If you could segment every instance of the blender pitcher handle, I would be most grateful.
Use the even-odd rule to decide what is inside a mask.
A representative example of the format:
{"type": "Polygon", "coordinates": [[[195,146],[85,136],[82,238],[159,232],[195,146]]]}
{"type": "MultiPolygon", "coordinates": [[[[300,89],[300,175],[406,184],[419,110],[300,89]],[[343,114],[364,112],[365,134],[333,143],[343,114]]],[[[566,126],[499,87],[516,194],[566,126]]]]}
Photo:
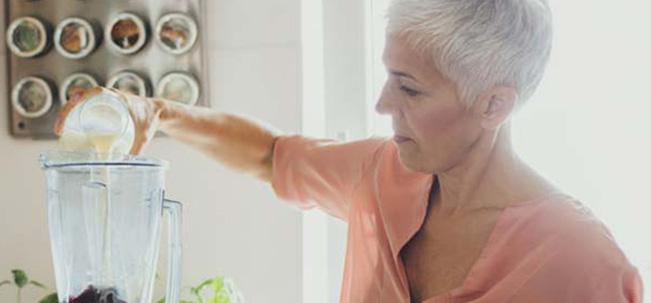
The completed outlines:
{"type": "Polygon", "coordinates": [[[167,284],[166,303],[178,303],[180,299],[181,275],[181,266],[182,250],[181,233],[182,205],[180,202],[167,199],[164,199],[163,203],[163,207],[169,214],[169,228],[168,275],[167,284]]]}

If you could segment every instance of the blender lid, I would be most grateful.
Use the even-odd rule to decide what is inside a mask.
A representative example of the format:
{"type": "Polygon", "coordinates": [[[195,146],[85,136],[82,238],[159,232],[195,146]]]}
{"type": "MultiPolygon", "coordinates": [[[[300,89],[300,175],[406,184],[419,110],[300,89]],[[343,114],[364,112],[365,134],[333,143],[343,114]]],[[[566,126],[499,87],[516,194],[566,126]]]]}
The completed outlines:
{"type": "Polygon", "coordinates": [[[81,152],[59,151],[50,151],[41,154],[39,159],[43,169],[71,167],[70,168],[78,167],[97,166],[122,167],[140,167],[163,168],[167,168],[169,165],[167,161],[149,157],[128,155],[115,153],[109,154],[99,154],[95,152],[81,152]]]}

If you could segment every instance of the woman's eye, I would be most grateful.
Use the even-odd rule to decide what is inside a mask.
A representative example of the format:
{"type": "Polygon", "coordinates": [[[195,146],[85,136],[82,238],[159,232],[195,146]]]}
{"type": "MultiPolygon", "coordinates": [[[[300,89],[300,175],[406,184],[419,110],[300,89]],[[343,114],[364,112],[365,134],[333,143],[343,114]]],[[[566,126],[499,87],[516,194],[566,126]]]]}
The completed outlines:
{"type": "Polygon", "coordinates": [[[410,88],[403,85],[402,86],[401,84],[400,89],[408,95],[413,97],[418,95],[421,93],[415,90],[410,88]]]}

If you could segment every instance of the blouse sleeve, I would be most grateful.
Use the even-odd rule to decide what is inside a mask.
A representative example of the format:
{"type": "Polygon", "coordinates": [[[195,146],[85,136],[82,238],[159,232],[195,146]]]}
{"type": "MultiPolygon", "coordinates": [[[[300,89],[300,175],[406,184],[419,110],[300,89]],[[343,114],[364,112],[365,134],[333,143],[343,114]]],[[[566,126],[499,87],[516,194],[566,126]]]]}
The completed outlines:
{"type": "Polygon", "coordinates": [[[608,238],[596,239],[595,237],[575,238],[574,242],[559,242],[558,252],[546,262],[540,265],[522,287],[509,302],[547,302],[570,303],[643,303],[643,291],[642,280],[636,268],[632,265],[610,239],[608,234],[608,238]]]}
{"type": "Polygon", "coordinates": [[[301,136],[278,137],[275,144],[273,158],[272,185],[277,196],[303,209],[318,207],[330,214],[345,220],[347,219],[349,206],[353,197],[353,191],[359,184],[374,156],[386,141],[379,139],[371,139],[356,141],[348,143],[340,143],[330,140],[322,140],[306,138],[301,136]]]}

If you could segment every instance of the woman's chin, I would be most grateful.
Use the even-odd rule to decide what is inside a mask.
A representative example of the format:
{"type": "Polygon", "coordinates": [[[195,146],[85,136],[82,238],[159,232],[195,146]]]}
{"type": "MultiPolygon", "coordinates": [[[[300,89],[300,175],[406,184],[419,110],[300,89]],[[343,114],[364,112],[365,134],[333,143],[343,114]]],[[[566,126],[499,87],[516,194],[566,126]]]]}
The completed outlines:
{"type": "Polygon", "coordinates": [[[399,146],[398,150],[400,161],[406,168],[412,171],[422,171],[422,165],[415,154],[413,150],[399,146]]]}
{"type": "Polygon", "coordinates": [[[406,168],[411,171],[420,172],[426,174],[431,174],[436,171],[428,161],[424,161],[424,158],[412,147],[402,146],[398,146],[398,152],[400,161],[402,165],[406,168]]]}

